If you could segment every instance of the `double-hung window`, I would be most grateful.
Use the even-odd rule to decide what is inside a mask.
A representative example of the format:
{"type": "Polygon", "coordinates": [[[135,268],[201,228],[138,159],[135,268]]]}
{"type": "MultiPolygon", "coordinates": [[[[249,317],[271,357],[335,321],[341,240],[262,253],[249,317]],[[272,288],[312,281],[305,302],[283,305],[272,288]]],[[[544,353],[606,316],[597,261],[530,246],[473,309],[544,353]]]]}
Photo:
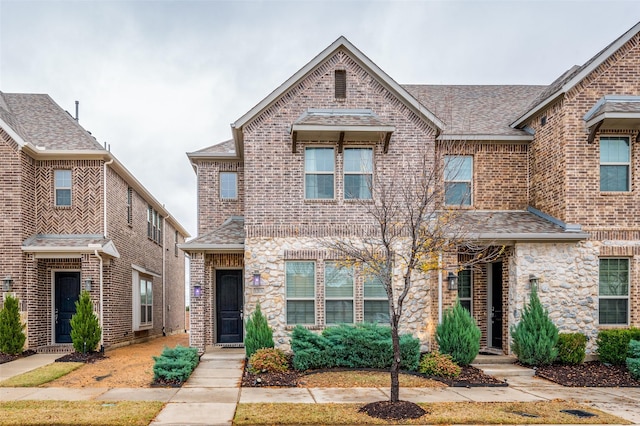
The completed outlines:
{"type": "Polygon", "coordinates": [[[140,277],[139,285],[140,299],[140,327],[153,326],[153,290],[152,281],[150,278],[146,278],[140,277]]]}
{"type": "Polygon", "coordinates": [[[463,269],[458,274],[458,298],[461,306],[469,311],[469,313],[473,314],[472,299],[472,271],[468,269],[463,269]]]}
{"type": "Polygon", "coordinates": [[[472,187],[473,165],[473,156],[445,156],[444,184],[445,186],[445,205],[471,206],[472,202],[472,187]]]}
{"type": "Polygon", "coordinates": [[[604,192],[610,191],[613,192],[625,192],[630,191],[630,161],[631,157],[630,144],[630,139],[627,137],[619,137],[600,137],[600,190],[604,192]]]}
{"type": "Polygon", "coordinates": [[[330,147],[309,147],[305,149],[305,199],[334,199],[334,175],[335,165],[334,148],[330,147]]]}
{"type": "Polygon", "coordinates": [[[325,319],[327,324],[354,323],[354,287],[353,268],[342,266],[335,262],[325,262],[325,319]]]}
{"type": "Polygon", "coordinates": [[[54,184],[55,206],[59,206],[64,207],[71,206],[72,194],[72,174],[71,170],[59,169],[54,171],[54,184]]]}
{"type": "Polygon", "coordinates": [[[344,148],[344,199],[371,199],[371,195],[373,166],[373,150],[370,148],[344,148]]]}
{"type": "Polygon", "coordinates": [[[233,172],[220,172],[220,197],[223,199],[237,199],[237,173],[233,172]]]}
{"type": "Polygon", "coordinates": [[[624,325],[628,324],[629,318],[629,259],[600,259],[599,272],[599,325],[624,325]]]}
{"type": "Polygon", "coordinates": [[[286,273],[285,281],[286,293],[286,312],[288,325],[305,324],[310,325],[315,323],[315,262],[294,261],[285,263],[286,273]]]}
{"type": "Polygon", "coordinates": [[[364,280],[364,322],[388,324],[389,322],[389,307],[386,290],[383,283],[378,276],[366,276],[364,280]]]}

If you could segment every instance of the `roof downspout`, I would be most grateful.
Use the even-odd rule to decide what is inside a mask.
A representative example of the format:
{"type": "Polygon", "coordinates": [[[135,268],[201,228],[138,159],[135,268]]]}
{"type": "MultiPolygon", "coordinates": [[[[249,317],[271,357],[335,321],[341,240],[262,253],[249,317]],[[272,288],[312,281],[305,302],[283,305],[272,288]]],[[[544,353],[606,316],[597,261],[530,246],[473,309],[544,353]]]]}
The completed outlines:
{"type": "Polygon", "coordinates": [[[166,221],[170,216],[170,215],[163,219],[163,225],[162,258],[162,297],[163,305],[162,326],[162,330],[163,336],[166,336],[166,317],[167,311],[166,288],[166,252],[167,250],[165,246],[166,242],[166,221]]]}
{"type": "Polygon", "coordinates": [[[443,305],[443,289],[442,266],[442,253],[439,253],[438,258],[438,324],[442,323],[443,305]]]}
{"type": "Polygon", "coordinates": [[[103,185],[104,183],[103,190],[103,232],[104,238],[107,238],[107,166],[113,163],[114,159],[112,159],[104,163],[103,178],[103,185]]]}
{"type": "Polygon", "coordinates": [[[100,262],[99,279],[99,302],[100,308],[99,317],[100,327],[102,331],[100,338],[100,351],[104,353],[104,323],[103,318],[104,310],[103,305],[104,299],[103,294],[104,296],[103,275],[103,258],[99,254],[97,248],[94,252],[94,255],[98,258],[100,262]]]}

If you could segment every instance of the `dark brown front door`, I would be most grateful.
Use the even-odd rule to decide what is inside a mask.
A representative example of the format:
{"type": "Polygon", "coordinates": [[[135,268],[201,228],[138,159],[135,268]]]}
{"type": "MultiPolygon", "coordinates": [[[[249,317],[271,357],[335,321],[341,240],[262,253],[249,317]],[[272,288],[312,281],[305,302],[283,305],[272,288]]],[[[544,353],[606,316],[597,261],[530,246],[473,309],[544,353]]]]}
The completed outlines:
{"type": "Polygon", "coordinates": [[[55,272],[55,343],[72,343],[70,322],[72,317],[76,312],[75,302],[78,300],[80,291],[80,272],[55,272]]]}
{"type": "Polygon", "coordinates": [[[242,317],[243,303],[242,276],[242,270],[216,270],[216,291],[217,343],[239,343],[243,341],[243,321],[242,317]]]}
{"type": "Polygon", "coordinates": [[[491,339],[490,346],[496,348],[502,349],[502,327],[503,323],[502,300],[502,281],[503,277],[502,272],[502,262],[495,262],[490,265],[491,269],[491,285],[490,308],[491,330],[491,339]]]}

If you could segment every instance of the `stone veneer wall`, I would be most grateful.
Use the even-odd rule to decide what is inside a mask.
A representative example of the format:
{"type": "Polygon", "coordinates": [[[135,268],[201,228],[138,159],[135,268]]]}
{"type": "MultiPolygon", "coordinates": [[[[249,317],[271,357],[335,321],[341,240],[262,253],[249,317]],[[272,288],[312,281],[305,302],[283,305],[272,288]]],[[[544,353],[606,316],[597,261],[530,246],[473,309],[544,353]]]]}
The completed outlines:
{"type": "MultiPolygon", "coordinates": [[[[246,319],[255,309],[256,304],[260,302],[261,308],[274,332],[274,340],[277,347],[288,350],[292,326],[286,325],[285,268],[285,261],[290,260],[316,261],[316,325],[308,328],[321,331],[324,327],[324,279],[322,275],[325,260],[340,260],[338,256],[325,248],[319,239],[307,238],[248,238],[245,243],[245,301],[244,310],[246,319]],[[252,282],[252,274],[256,270],[261,272],[261,286],[254,286],[252,282]]],[[[412,334],[420,339],[425,350],[430,347],[432,335],[436,326],[430,322],[431,303],[437,303],[431,293],[437,297],[437,289],[435,285],[431,285],[423,274],[415,274],[412,289],[405,300],[401,332],[412,334]]],[[[361,320],[362,314],[357,310],[362,309],[362,281],[356,272],[354,305],[356,321],[361,320]]],[[[396,278],[400,285],[401,275],[397,269],[396,278]]]]}
{"type": "Polygon", "coordinates": [[[588,336],[587,353],[591,354],[595,352],[595,343],[598,332],[598,286],[599,274],[598,243],[593,241],[586,241],[578,243],[519,243],[515,245],[515,255],[511,257],[509,267],[510,271],[509,310],[508,316],[509,326],[516,324],[521,318],[524,306],[529,300],[530,288],[529,278],[531,274],[539,277],[538,294],[543,305],[549,312],[550,317],[562,332],[580,332],[588,336]]]}

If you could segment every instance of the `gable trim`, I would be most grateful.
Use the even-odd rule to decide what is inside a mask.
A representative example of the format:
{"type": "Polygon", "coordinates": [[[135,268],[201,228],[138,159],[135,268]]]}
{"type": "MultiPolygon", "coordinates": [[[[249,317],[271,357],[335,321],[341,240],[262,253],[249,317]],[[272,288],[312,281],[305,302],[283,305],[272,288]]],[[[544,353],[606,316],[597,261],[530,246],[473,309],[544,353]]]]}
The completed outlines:
{"type": "Polygon", "coordinates": [[[17,143],[20,148],[25,147],[26,143],[18,133],[14,131],[12,127],[8,125],[5,121],[0,118],[0,127],[17,143]]]}

